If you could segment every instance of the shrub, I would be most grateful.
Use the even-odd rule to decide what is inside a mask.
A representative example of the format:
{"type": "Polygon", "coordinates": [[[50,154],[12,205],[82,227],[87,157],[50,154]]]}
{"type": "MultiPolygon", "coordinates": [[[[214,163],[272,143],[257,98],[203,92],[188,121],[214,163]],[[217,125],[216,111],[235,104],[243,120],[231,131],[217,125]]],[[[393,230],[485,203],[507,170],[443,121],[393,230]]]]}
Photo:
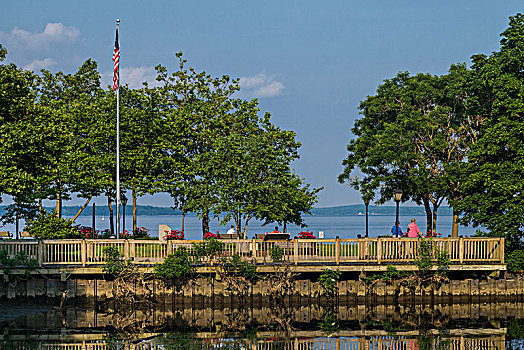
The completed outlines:
{"type": "Polygon", "coordinates": [[[102,231],[99,234],[98,238],[103,239],[110,239],[112,237],[110,229],[106,229],[102,231]]]}
{"type": "Polygon", "coordinates": [[[28,222],[26,229],[32,237],[43,239],[61,239],[82,238],[84,237],[80,231],[74,226],[72,220],[58,217],[55,211],[50,213],[46,211],[42,211],[36,219],[28,222]]]}
{"type": "Polygon", "coordinates": [[[184,232],[182,231],[176,230],[173,230],[169,231],[165,231],[166,235],[165,234],[164,239],[169,240],[184,240],[184,232]]]}
{"type": "Polygon", "coordinates": [[[301,239],[316,239],[316,238],[313,233],[308,230],[304,231],[301,231],[296,238],[301,239]]]}
{"type": "Polygon", "coordinates": [[[130,263],[129,261],[124,261],[122,254],[117,247],[112,246],[108,246],[103,248],[103,253],[105,257],[105,265],[103,269],[104,272],[109,274],[116,275],[122,273],[125,269],[129,267],[130,263]]]}
{"type": "Polygon", "coordinates": [[[218,233],[216,234],[210,232],[206,232],[208,233],[204,234],[203,238],[206,239],[217,239],[218,237],[218,233]]]}
{"type": "Polygon", "coordinates": [[[279,245],[274,245],[271,249],[269,253],[274,263],[275,262],[281,262],[283,258],[284,254],[284,249],[278,246],[279,245]]]}
{"type": "Polygon", "coordinates": [[[229,258],[224,258],[222,262],[223,262],[223,267],[225,273],[231,276],[235,276],[242,277],[248,280],[255,280],[258,276],[255,265],[247,261],[241,259],[241,258],[238,254],[234,254],[229,258]]]}
{"type": "Polygon", "coordinates": [[[193,244],[193,248],[195,253],[195,260],[198,261],[203,258],[207,258],[207,260],[216,260],[222,253],[225,247],[225,244],[219,240],[215,238],[210,238],[198,243],[193,244]]]}
{"type": "Polygon", "coordinates": [[[334,270],[330,268],[326,268],[323,273],[319,278],[319,282],[325,294],[330,296],[334,296],[338,289],[338,282],[341,276],[341,273],[339,269],[334,270]]]}
{"type": "Polygon", "coordinates": [[[144,227],[137,227],[133,232],[133,238],[135,239],[139,239],[148,238],[149,236],[149,229],[148,229],[144,227]]]}
{"type": "Polygon", "coordinates": [[[11,269],[17,267],[26,268],[25,275],[26,279],[29,275],[29,270],[32,270],[36,268],[38,263],[36,260],[29,257],[26,252],[22,251],[18,251],[12,258],[9,255],[7,250],[0,250],[0,264],[3,268],[4,275],[10,275],[11,269]]]}
{"type": "Polygon", "coordinates": [[[506,259],[508,271],[512,273],[520,273],[524,272],[524,250],[513,250],[513,251],[507,254],[506,255],[506,259]]]}
{"type": "Polygon", "coordinates": [[[185,248],[187,247],[180,247],[174,251],[174,253],[170,254],[165,258],[163,263],[155,265],[154,269],[154,273],[156,277],[166,279],[183,278],[189,276],[193,271],[192,262],[193,260],[190,251],[185,248]]]}
{"type": "Polygon", "coordinates": [[[88,226],[86,226],[76,225],[75,227],[80,233],[82,237],[83,238],[90,239],[99,238],[98,231],[93,232],[93,228],[88,226]]]}

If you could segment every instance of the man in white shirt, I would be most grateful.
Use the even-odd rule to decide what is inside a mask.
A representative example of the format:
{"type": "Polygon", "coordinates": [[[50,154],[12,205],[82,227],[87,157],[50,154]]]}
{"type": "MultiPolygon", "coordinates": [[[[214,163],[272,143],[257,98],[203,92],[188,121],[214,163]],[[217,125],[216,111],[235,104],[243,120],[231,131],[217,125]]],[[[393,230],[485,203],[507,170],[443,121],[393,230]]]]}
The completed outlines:
{"type": "Polygon", "coordinates": [[[230,228],[227,232],[228,236],[229,234],[234,235],[235,233],[235,229],[233,225],[232,224],[230,228]]]}

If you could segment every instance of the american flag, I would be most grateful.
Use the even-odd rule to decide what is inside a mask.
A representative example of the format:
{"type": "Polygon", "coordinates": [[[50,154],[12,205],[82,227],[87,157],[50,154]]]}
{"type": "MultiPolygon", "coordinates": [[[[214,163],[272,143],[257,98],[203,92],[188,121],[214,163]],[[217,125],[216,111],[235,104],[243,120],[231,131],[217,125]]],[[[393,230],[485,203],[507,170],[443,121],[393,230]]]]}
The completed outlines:
{"type": "Polygon", "coordinates": [[[119,48],[118,31],[118,27],[116,30],[116,36],[114,48],[113,56],[112,60],[114,61],[114,65],[113,84],[113,90],[115,91],[118,89],[119,85],[119,63],[120,53],[119,48]]]}

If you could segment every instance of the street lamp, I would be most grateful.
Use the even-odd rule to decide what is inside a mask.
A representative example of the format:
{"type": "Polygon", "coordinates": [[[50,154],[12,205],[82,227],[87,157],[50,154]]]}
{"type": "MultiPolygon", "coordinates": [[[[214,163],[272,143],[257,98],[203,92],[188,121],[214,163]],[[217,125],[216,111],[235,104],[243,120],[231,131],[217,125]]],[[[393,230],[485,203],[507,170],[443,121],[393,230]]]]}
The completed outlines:
{"type": "Polygon", "coordinates": [[[121,201],[123,208],[123,234],[125,231],[125,210],[128,199],[127,198],[124,193],[121,197],[121,201]]]}
{"type": "Polygon", "coordinates": [[[363,197],[363,199],[365,206],[365,216],[366,214],[365,224],[366,226],[365,237],[368,238],[368,208],[370,201],[371,200],[367,197],[363,197]]]}
{"type": "Polygon", "coordinates": [[[396,189],[393,194],[394,199],[396,202],[396,217],[395,226],[398,221],[399,223],[399,203],[402,197],[402,190],[398,189],[396,189]]]}

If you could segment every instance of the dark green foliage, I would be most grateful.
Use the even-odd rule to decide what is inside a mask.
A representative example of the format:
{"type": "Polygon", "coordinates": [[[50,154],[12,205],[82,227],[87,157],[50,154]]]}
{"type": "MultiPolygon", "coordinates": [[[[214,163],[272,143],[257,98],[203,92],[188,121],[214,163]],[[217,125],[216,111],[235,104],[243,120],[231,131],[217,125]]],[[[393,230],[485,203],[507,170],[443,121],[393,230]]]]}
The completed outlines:
{"type": "Polygon", "coordinates": [[[36,219],[27,223],[26,229],[32,237],[43,239],[60,239],[83,238],[81,232],[73,225],[73,221],[63,218],[59,218],[55,212],[42,211],[36,219]]]}
{"type": "Polygon", "coordinates": [[[221,262],[223,263],[222,267],[224,274],[233,277],[240,277],[244,278],[249,281],[254,280],[258,278],[258,276],[255,265],[248,261],[240,259],[242,258],[237,254],[235,254],[229,258],[223,258],[221,262]]]}
{"type": "Polygon", "coordinates": [[[380,280],[385,282],[389,284],[398,279],[405,277],[411,273],[404,271],[400,271],[394,266],[388,265],[385,272],[382,274],[374,274],[370,276],[362,278],[362,281],[367,285],[371,285],[380,280]]]}
{"type": "Polygon", "coordinates": [[[154,269],[154,273],[156,277],[168,280],[175,279],[182,279],[187,277],[194,272],[193,263],[194,258],[191,254],[189,250],[184,247],[179,247],[174,253],[170,254],[166,257],[162,263],[155,265],[154,269]]]}
{"type": "Polygon", "coordinates": [[[284,248],[281,247],[277,245],[273,245],[275,246],[272,246],[270,251],[269,254],[273,262],[282,262],[284,254],[284,248]]]}
{"type": "Polygon", "coordinates": [[[214,238],[209,238],[211,239],[206,239],[201,242],[198,242],[193,245],[194,254],[196,262],[203,260],[211,261],[216,260],[221,256],[224,250],[225,246],[223,242],[218,239],[214,238]]]}
{"type": "Polygon", "coordinates": [[[338,289],[338,282],[341,276],[341,273],[339,269],[334,270],[328,267],[319,278],[319,282],[322,288],[323,292],[327,295],[331,297],[335,296],[338,289]]]}
{"type": "Polygon", "coordinates": [[[440,275],[445,276],[447,270],[451,262],[448,251],[441,251],[431,238],[427,239],[419,239],[419,245],[418,258],[414,262],[418,268],[418,272],[421,277],[424,277],[432,274],[432,270],[435,265],[437,268],[436,273],[440,275]]]}
{"type": "Polygon", "coordinates": [[[524,250],[520,249],[519,249],[506,254],[505,259],[505,260],[507,264],[508,271],[512,273],[523,273],[524,271],[524,250]]]}
{"type": "Polygon", "coordinates": [[[103,248],[103,252],[105,259],[105,264],[103,270],[106,273],[112,275],[118,275],[124,272],[128,268],[130,267],[130,262],[124,260],[124,257],[117,247],[111,246],[103,248]]]}
{"type": "Polygon", "coordinates": [[[341,327],[339,323],[337,315],[333,309],[330,309],[324,314],[322,319],[320,323],[320,327],[322,331],[326,333],[329,336],[340,331],[341,327]]]}
{"type": "Polygon", "coordinates": [[[462,199],[453,202],[463,215],[461,221],[486,228],[486,235],[505,238],[509,249],[522,249],[522,239],[524,235],[524,151],[524,105],[521,103],[524,89],[524,79],[520,62],[524,61],[524,15],[519,14],[510,17],[509,26],[501,35],[500,48],[489,56],[477,55],[473,57],[473,64],[478,90],[471,95],[476,111],[484,117],[483,127],[477,141],[468,156],[468,165],[459,170],[466,175],[461,187],[463,194],[462,199]]]}
{"type": "Polygon", "coordinates": [[[10,276],[10,280],[16,277],[10,275],[11,270],[16,267],[26,269],[24,277],[27,278],[29,277],[29,271],[35,269],[38,263],[35,259],[30,258],[24,251],[20,251],[15,254],[12,258],[9,255],[7,250],[0,250],[0,265],[3,269],[3,273],[10,276]]]}

